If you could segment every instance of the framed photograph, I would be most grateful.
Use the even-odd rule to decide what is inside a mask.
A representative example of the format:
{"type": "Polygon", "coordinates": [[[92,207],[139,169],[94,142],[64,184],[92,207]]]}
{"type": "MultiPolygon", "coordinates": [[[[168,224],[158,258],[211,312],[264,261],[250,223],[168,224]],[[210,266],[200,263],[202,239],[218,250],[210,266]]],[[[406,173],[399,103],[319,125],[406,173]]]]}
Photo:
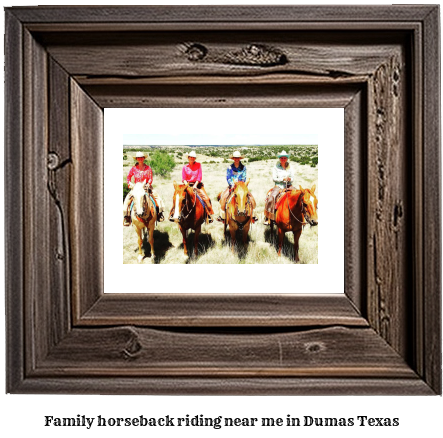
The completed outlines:
{"type": "MultiPolygon", "coordinates": [[[[213,134],[123,134],[123,161],[121,148],[112,149],[115,157],[120,155],[120,166],[111,169],[105,164],[105,189],[114,182],[117,171],[123,167],[123,215],[119,216],[123,225],[123,263],[185,264],[273,264],[292,263],[296,256],[300,264],[318,264],[318,214],[319,180],[318,169],[319,149],[317,136],[297,133],[266,135],[257,131],[241,135],[222,132],[225,125],[232,131],[231,119],[238,117],[239,123],[249,125],[251,119],[260,126],[268,121],[271,129],[278,129],[271,120],[274,112],[287,115],[283,123],[289,130],[292,124],[290,116],[304,110],[266,109],[201,109],[178,108],[148,111],[149,124],[158,128],[157,118],[167,123],[173,116],[185,119],[192,125],[197,119],[206,126],[212,121],[213,134]],[[278,224],[288,232],[279,234],[282,240],[278,241],[276,230],[277,226],[275,209],[279,207],[281,214],[278,224]],[[145,185],[145,190],[137,190],[136,183],[145,185]]],[[[339,154],[334,147],[325,148],[325,153],[342,155],[343,145],[339,154]]],[[[343,171],[337,184],[343,184],[343,171]]],[[[339,116],[343,122],[343,113],[338,109],[339,116]]],[[[116,111],[124,115],[126,111],[116,111]]]]}
{"type": "MultiPolygon", "coordinates": [[[[439,6],[159,7],[145,7],[30,7],[6,9],[5,126],[5,180],[15,182],[6,188],[7,393],[230,394],[441,394],[441,255],[439,6]],[[107,236],[106,231],[106,158],[113,153],[104,140],[108,109],[137,108],[160,112],[169,109],[224,111],[232,116],[238,109],[286,110],[340,108],[343,114],[342,169],[342,184],[325,182],[319,202],[336,212],[332,221],[318,222],[318,229],[342,236],[330,264],[343,253],[343,267],[325,276],[316,270],[301,287],[301,264],[269,265],[262,271],[252,262],[257,289],[251,292],[249,274],[239,269],[234,278],[229,264],[217,275],[205,275],[205,264],[143,264],[142,293],[122,293],[138,287],[132,273],[117,292],[106,281],[107,236]],[[214,294],[211,283],[224,284],[225,290],[214,294]],[[182,292],[193,281],[199,293],[182,292]],[[149,287],[153,275],[165,288],[149,287]],[[275,279],[264,291],[265,275],[275,279]],[[316,283],[317,293],[312,293],[310,284],[316,283]],[[175,266],[191,269],[179,273],[175,266]]],[[[181,118],[170,117],[170,128],[154,134],[176,133],[181,118]]],[[[245,133],[260,132],[264,122],[244,128],[245,133]]],[[[205,130],[205,123],[196,118],[193,134],[205,130]]],[[[320,257],[316,269],[330,263],[320,257]]],[[[121,183],[121,167],[115,180],[121,183]]],[[[118,218],[122,230],[122,209],[118,218]]]]}

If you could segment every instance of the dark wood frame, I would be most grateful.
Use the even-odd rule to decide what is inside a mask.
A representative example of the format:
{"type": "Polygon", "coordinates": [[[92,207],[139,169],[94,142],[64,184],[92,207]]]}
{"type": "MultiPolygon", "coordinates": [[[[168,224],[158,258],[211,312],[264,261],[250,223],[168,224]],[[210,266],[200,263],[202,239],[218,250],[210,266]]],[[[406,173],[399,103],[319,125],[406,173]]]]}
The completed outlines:
{"type": "Polygon", "coordinates": [[[441,394],[440,231],[440,133],[439,6],[309,7],[200,7],[46,7],[6,8],[6,205],[7,392],[19,393],[370,394],[441,394]],[[301,295],[103,295],[103,263],[97,248],[103,248],[103,221],[96,200],[102,200],[102,174],[90,170],[103,160],[103,107],[157,107],[313,107],[345,107],[345,294],[321,296],[301,295]]]}

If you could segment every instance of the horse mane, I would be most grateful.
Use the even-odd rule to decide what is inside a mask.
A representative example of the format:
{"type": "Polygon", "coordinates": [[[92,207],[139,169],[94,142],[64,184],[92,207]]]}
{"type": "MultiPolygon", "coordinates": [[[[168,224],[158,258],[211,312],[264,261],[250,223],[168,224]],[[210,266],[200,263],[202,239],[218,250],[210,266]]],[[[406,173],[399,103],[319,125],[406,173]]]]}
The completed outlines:
{"type": "Polygon", "coordinates": [[[294,205],[295,207],[303,198],[303,196],[306,190],[306,189],[299,190],[299,189],[292,188],[292,189],[285,191],[278,200],[277,204],[278,206],[285,202],[288,197],[297,196],[298,192],[299,194],[297,200],[294,205]]]}
{"type": "Polygon", "coordinates": [[[244,181],[238,181],[235,183],[234,190],[232,191],[232,195],[230,195],[230,203],[234,201],[235,203],[235,196],[233,196],[233,193],[235,193],[236,189],[240,186],[245,188],[247,193],[249,193],[249,191],[248,187],[244,181]]]}
{"type": "Polygon", "coordinates": [[[193,189],[193,188],[188,185],[184,184],[179,184],[181,185],[177,185],[174,191],[174,192],[173,196],[175,197],[177,193],[178,195],[179,190],[183,188],[185,194],[188,193],[191,199],[191,202],[193,202],[197,199],[195,199],[196,195],[193,189]]]}
{"type": "MultiPolygon", "coordinates": [[[[135,199],[135,195],[140,196],[141,193],[137,193],[141,191],[143,192],[142,196],[146,199],[148,210],[143,217],[149,217],[152,213],[153,215],[152,210],[155,206],[155,205],[151,199],[151,197],[148,192],[147,194],[144,188],[144,184],[140,182],[139,182],[134,185],[133,192],[132,192],[135,199]],[[136,192],[134,189],[137,188],[136,192]]],[[[133,210],[132,210],[131,214],[135,211],[133,210]]]]}
{"type": "Polygon", "coordinates": [[[138,182],[134,184],[134,188],[132,189],[134,193],[134,190],[137,186],[137,188],[141,186],[145,195],[147,194],[145,193],[143,183],[139,182],[138,182]]]}
{"type": "Polygon", "coordinates": [[[196,196],[194,191],[193,188],[194,187],[192,187],[188,185],[187,185],[185,189],[190,196],[196,196]]]}
{"type": "Polygon", "coordinates": [[[194,199],[193,196],[195,196],[195,192],[194,192],[193,188],[188,185],[184,184],[180,184],[182,185],[177,185],[177,188],[174,193],[174,196],[177,192],[177,189],[181,189],[182,187],[186,193],[187,192],[190,195],[192,200],[194,199]]]}
{"type": "Polygon", "coordinates": [[[151,208],[152,201],[151,200],[151,196],[145,191],[143,183],[135,183],[138,184],[142,184],[141,188],[143,191],[143,195],[146,199],[148,204],[148,207],[151,208]]]}
{"type": "Polygon", "coordinates": [[[248,184],[244,181],[236,181],[234,189],[231,195],[229,196],[228,201],[226,204],[226,210],[227,212],[228,208],[235,210],[237,203],[236,198],[234,195],[237,188],[238,187],[242,187],[245,193],[246,199],[246,204],[247,206],[249,202],[247,198],[249,191],[248,184]]]}
{"type": "Polygon", "coordinates": [[[248,193],[249,193],[249,189],[247,183],[244,181],[237,181],[235,184],[233,192],[235,192],[236,188],[238,187],[242,187],[247,190],[245,191],[248,193]]]}

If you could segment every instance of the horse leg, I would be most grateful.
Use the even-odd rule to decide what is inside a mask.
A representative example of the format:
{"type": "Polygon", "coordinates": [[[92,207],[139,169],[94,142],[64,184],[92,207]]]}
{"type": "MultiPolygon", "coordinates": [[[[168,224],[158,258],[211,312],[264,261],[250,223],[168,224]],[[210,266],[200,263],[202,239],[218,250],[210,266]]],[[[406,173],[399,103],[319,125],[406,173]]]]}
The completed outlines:
{"type": "Polygon", "coordinates": [[[294,241],[294,258],[296,263],[300,261],[298,254],[299,248],[299,240],[302,230],[303,229],[301,229],[293,231],[294,241]]]}
{"type": "MultiPolygon", "coordinates": [[[[149,228],[149,241],[151,249],[151,256],[153,260],[155,258],[154,247],[154,229],[155,223],[153,220],[152,223],[149,228]]],[[[148,229],[147,230],[148,232],[148,229]]]]}
{"type": "Polygon", "coordinates": [[[142,249],[143,239],[142,234],[142,230],[135,226],[138,237],[138,243],[139,249],[138,262],[141,263],[143,259],[142,249]]]}
{"type": "Polygon", "coordinates": [[[201,229],[201,225],[197,227],[196,227],[195,231],[194,240],[194,253],[196,257],[198,254],[198,240],[201,229]]]}
{"type": "Polygon", "coordinates": [[[231,248],[233,254],[235,251],[236,237],[236,233],[237,229],[235,229],[230,225],[229,229],[231,237],[231,248]]]}
{"type": "Polygon", "coordinates": [[[281,228],[278,228],[278,256],[280,257],[281,255],[282,247],[285,233],[284,232],[281,228]]]}
{"type": "Polygon", "coordinates": [[[244,228],[242,232],[243,241],[243,245],[246,246],[247,244],[248,235],[252,218],[251,218],[247,225],[244,228]]]}
{"type": "Polygon", "coordinates": [[[179,225],[181,233],[182,233],[183,238],[184,254],[187,255],[188,255],[186,241],[186,234],[187,234],[185,229],[180,225],[179,225]]]}

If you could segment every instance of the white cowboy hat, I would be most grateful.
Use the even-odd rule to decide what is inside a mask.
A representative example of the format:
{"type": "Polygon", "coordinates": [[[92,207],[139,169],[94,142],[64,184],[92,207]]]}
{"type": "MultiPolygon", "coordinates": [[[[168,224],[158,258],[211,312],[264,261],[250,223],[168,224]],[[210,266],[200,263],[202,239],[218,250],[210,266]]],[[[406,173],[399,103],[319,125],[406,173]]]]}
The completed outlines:
{"type": "Polygon", "coordinates": [[[289,158],[289,154],[285,151],[283,150],[282,152],[278,154],[278,158],[284,157],[289,158]]]}
{"type": "Polygon", "coordinates": [[[191,151],[188,155],[188,157],[192,157],[196,158],[196,152],[195,151],[191,151]]]}
{"type": "Polygon", "coordinates": [[[230,157],[231,159],[238,158],[243,159],[244,157],[243,155],[242,157],[239,151],[235,151],[231,157],[230,157]]]}
{"type": "Polygon", "coordinates": [[[146,154],[142,152],[136,152],[135,158],[146,158],[146,154]]]}

